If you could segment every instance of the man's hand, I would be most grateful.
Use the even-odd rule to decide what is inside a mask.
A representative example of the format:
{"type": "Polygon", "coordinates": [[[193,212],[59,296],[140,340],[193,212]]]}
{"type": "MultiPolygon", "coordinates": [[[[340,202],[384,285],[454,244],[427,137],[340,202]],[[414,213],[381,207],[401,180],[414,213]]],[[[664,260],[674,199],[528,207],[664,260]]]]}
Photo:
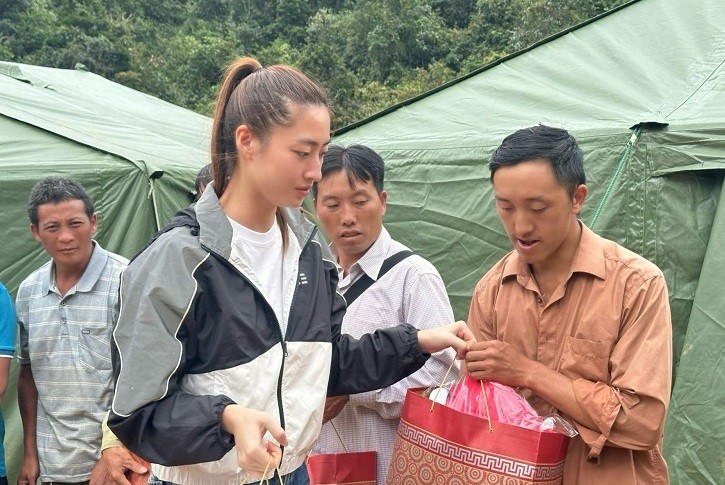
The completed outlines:
{"type": "Polygon", "coordinates": [[[349,395],[345,395],[343,396],[329,397],[326,399],[324,412],[323,415],[323,424],[331,420],[337,416],[342,410],[346,404],[349,400],[349,395]]]}
{"type": "Polygon", "coordinates": [[[38,457],[31,457],[25,456],[23,462],[17,481],[17,485],[35,485],[40,472],[38,457]]]}
{"type": "Polygon", "coordinates": [[[101,457],[92,471],[90,479],[90,485],[132,485],[135,483],[147,483],[150,472],[148,463],[122,446],[115,446],[103,450],[101,457]]]}
{"type": "Polygon", "coordinates": [[[459,359],[465,358],[469,342],[475,342],[475,338],[465,322],[458,321],[450,324],[430,329],[420,330],[418,333],[418,340],[420,348],[425,352],[430,354],[450,347],[455,350],[459,359]]]}
{"type": "Polygon", "coordinates": [[[466,356],[466,369],[473,379],[480,380],[493,380],[514,387],[530,387],[528,380],[529,371],[536,363],[526,357],[510,344],[494,340],[471,343],[466,356]]]}

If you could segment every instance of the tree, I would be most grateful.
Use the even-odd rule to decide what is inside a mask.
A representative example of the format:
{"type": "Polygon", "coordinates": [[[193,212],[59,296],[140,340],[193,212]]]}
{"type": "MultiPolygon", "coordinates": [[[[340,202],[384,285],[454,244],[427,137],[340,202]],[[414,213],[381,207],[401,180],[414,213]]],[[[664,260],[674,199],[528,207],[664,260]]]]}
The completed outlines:
{"type": "Polygon", "coordinates": [[[238,55],[252,55],[265,64],[283,62],[302,68],[328,89],[334,109],[334,127],[346,125],[439,85],[625,2],[624,0],[414,0],[156,0],[0,0],[0,59],[66,68],[82,63],[91,71],[166,100],[209,115],[225,66],[238,55]]]}

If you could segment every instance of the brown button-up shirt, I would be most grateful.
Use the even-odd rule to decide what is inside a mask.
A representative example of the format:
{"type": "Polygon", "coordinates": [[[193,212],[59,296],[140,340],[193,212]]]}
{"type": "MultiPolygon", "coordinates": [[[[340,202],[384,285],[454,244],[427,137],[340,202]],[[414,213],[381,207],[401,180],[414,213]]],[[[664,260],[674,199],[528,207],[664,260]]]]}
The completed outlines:
{"type": "MultiPolygon", "coordinates": [[[[653,264],[632,252],[595,234],[582,223],[582,236],[567,279],[554,292],[548,302],[544,302],[529,266],[513,251],[500,260],[480,281],[474,291],[467,323],[479,341],[496,339],[513,345],[525,355],[572,379],[574,392],[581,408],[598,426],[593,429],[574,422],[579,433],[569,444],[563,481],[565,485],[615,484],[620,485],[669,484],[667,468],[661,452],[663,429],[671,391],[672,341],[671,320],[666,283],[660,270],[653,264]]],[[[541,399],[524,390],[525,395],[541,415],[558,411],[541,399]]]]}

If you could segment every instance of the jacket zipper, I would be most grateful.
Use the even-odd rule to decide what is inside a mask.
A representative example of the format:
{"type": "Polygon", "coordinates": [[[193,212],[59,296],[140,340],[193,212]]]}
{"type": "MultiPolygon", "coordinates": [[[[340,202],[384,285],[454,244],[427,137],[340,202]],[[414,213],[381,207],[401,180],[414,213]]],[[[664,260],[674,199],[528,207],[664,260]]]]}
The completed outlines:
{"type": "MultiPolygon", "coordinates": [[[[285,339],[283,335],[281,341],[284,354],[278,379],[277,390],[277,397],[279,405],[279,410],[281,426],[283,428],[285,427],[284,408],[282,398],[282,382],[284,371],[284,366],[287,355],[288,355],[285,339]]],[[[297,297],[298,292],[296,287],[295,288],[288,315],[288,323],[287,328],[289,331],[290,324],[290,320],[297,297]]],[[[306,240],[300,251],[300,257],[316,232],[316,226],[315,226],[306,240]]],[[[281,328],[278,323],[277,327],[280,331],[281,336],[281,328]]],[[[284,456],[284,447],[282,447],[282,456],[284,456]]],[[[298,261],[298,269],[299,267],[299,259],[298,261]]]]}
{"type": "MultiPolygon", "coordinates": [[[[283,353],[282,361],[277,382],[277,391],[278,407],[280,422],[280,426],[285,430],[285,417],[282,396],[282,381],[284,373],[285,362],[288,352],[285,337],[282,333],[280,324],[271,306],[264,296],[249,279],[249,278],[224,257],[218,258],[223,261],[241,276],[262,298],[267,308],[268,318],[272,319],[278,333],[283,353]]],[[[313,226],[312,230],[306,240],[300,251],[300,257],[311,240],[317,231],[317,227],[313,226]]],[[[295,288],[288,316],[288,330],[292,312],[298,293],[297,288],[295,288]]],[[[284,447],[280,445],[282,458],[284,457],[284,447]]],[[[217,254],[209,248],[206,248],[210,252],[217,254]]],[[[298,269],[299,267],[299,259],[298,261],[298,269]]]]}

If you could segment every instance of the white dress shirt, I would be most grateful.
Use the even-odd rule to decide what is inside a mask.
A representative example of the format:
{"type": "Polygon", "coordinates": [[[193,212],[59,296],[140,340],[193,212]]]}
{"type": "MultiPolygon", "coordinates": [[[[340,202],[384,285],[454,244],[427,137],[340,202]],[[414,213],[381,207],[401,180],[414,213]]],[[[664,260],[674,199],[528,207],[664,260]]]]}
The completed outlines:
{"type": "MultiPolygon", "coordinates": [[[[364,274],[376,281],[348,307],[342,323],[342,332],[357,338],[378,329],[408,323],[419,329],[432,328],[453,322],[453,314],[443,281],[435,267],[421,256],[413,255],[398,263],[377,281],[383,261],[388,257],[408,248],[392,239],[384,227],[379,237],[366,253],[351,267],[348,275],[343,278],[343,269],[338,265],[340,292],[344,295],[347,289],[364,274]]],[[[377,451],[377,484],[384,484],[390,462],[403,401],[408,388],[438,385],[455,356],[452,349],[434,354],[423,367],[410,376],[389,387],[369,392],[351,395],[350,400],[335,419],[323,425],[320,437],[313,449],[313,453],[337,453],[347,451],[377,451]]],[[[457,375],[458,363],[450,374],[457,375]]]]}

